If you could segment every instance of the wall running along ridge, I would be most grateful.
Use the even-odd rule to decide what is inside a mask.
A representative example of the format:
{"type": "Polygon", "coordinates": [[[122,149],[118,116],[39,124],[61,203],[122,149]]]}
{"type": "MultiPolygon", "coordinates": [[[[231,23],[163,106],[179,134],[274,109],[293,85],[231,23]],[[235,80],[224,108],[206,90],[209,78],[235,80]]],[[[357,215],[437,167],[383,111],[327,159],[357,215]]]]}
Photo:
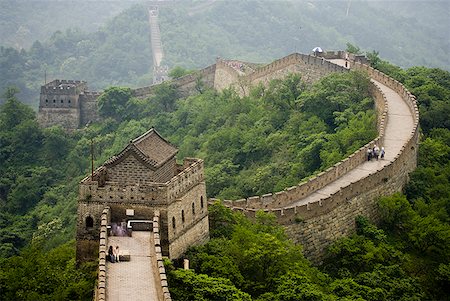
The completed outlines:
{"type": "MultiPolygon", "coordinates": [[[[338,238],[353,233],[355,229],[355,218],[359,215],[366,216],[376,223],[379,219],[379,214],[377,208],[377,199],[402,190],[408,179],[408,174],[414,170],[417,164],[417,152],[419,137],[419,114],[415,98],[401,83],[370,67],[359,63],[352,63],[352,69],[367,72],[369,77],[387,86],[397,92],[408,105],[415,121],[409,138],[397,156],[385,167],[365,177],[354,182],[328,197],[315,202],[299,206],[289,205],[308,196],[339,178],[365,161],[367,148],[376,144],[383,145],[385,127],[388,117],[386,97],[380,89],[372,81],[370,89],[375,101],[375,107],[378,114],[377,125],[379,136],[351,155],[318,175],[293,187],[288,188],[280,192],[267,194],[234,201],[225,200],[224,204],[234,210],[242,211],[247,217],[254,218],[257,210],[262,210],[273,213],[280,224],[285,226],[287,234],[294,242],[303,244],[305,256],[317,263],[321,261],[325,253],[326,247],[338,238]]],[[[320,58],[310,57],[303,55],[294,54],[269,65],[251,75],[253,83],[261,81],[267,83],[271,78],[275,78],[274,74],[282,74],[294,70],[299,63],[299,59],[306,65],[306,69],[319,68],[310,79],[322,76],[330,72],[342,72],[341,67],[328,62],[322,63],[320,58]]]]}

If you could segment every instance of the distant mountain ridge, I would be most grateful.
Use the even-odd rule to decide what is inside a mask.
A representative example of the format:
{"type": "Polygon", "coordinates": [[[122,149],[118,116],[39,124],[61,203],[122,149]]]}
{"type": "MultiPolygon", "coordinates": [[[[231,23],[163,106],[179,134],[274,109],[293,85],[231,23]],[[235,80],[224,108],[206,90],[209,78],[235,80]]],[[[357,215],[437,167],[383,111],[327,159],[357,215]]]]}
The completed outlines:
{"type": "MultiPolygon", "coordinates": [[[[419,2],[416,6],[406,1],[390,2],[366,1],[273,1],[254,0],[250,1],[172,1],[160,8],[159,19],[161,38],[165,53],[163,64],[171,68],[178,66],[190,69],[198,69],[210,65],[218,57],[265,63],[294,52],[308,53],[317,45],[326,50],[345,49],[348,42],[360,47],[362,51],[379,51],[380,57],[403,67],[419,65],[450,69],[449,50],[450,42],[446,35],[450,26],[447,14],[448,2],[443,1],[419,2]]],[[[0,40],[3,45],[0,54],[0,91],[11,84],[19,87],[22,92],[21,99],[36,106],[40,87],[44,80],[63,79],[87,80],[95,91],[111,86],[145,86],[151,83],[153,67],[147,11],[149,4],[130,1],[119,5],[115,0],[96,5],[90,1],[81,1],[77,10],[72,11],[73,2],[33,1],[28,7],[19,1],[1,1],[0,6],[0,40]],[[21,28],[24,35],[15,40],[12,33],[21,28]],[[113,18],[106,18],[122,8],[130,7],[113,18]],[[6,47],[14,46],[27,48],[20,50],[6,47]],[[70,28],[76,26],[83,25],[81,30],[70,28]],[[34,38],[42,41],[33,43],[34,38]],[[47,33],[47,38],[40,39],[47,33]]]]}

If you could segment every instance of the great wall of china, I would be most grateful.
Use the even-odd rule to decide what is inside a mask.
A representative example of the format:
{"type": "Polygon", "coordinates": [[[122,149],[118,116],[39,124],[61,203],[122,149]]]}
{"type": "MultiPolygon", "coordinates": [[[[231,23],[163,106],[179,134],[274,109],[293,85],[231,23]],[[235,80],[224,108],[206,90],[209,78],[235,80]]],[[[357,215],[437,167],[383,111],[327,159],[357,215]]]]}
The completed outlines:
{"type": "MultiPolygon", "coordinates": [[[[303,245],[305,256],[315,263],[320,263],[325,253],[326,247],[334,241],[355,231],[355,217],[363,215],[376,222],[380,219],[376,204],[380,197],[401,191],[408,178],[409,173],[416,168],[419,137],[419,115],[415,99],[401,83],[368,66],[362,58],[351,55],[347,62],[345,52],[328,52],[318,56],[294,53],[259,68],[254,64],[232,60],[218,59],[215,64],[175,80],[170,81],[184,97],[198,93],[198,84],[220,91],[227,88],[233,88],[241,95],[246,95],[251,87],[260,83],[264,85],[274,78],[282,78],[291,73],[300,73],[304,81],[312,83],[331,73],[358,70],[367,73],[371,80],[370,89],[377,113],[377,124],[378,136],[345,159],[326,170],[296,185],[279,192],[237,200],[222,200],[226,206],[251,218],[260,210],[273,213],[279,224],[284,226],[289,237],[295,242],[303,245]],[[375,145],[385,146],[386,154],[385,160],[366,162],[366,149],[375,145]]],[[[41,88],[39,119],[43,126],[58,124],[73,130],[91,122],[100,120],[96,112],[96,99],[101,93],[88,91],[86,83],[77,81],[55,81],[41,88]]],[[[114,300],[119,288],[114,280],[116,274],[115,266],[106,261],[107,248],[114,240],[114,236],[109,236],[108,231],[111,224],[111,209],[124,199],[133,199],[132,203],[136,203],[140,196],[134,192],[118,191],[109,192],[108,199],[98,209],[101,215],[98,241],[99,267],[97,286],[95,292],[95,300],[114,300]]],[[[156,210],[153,214],[152,229],[149,234],[147,248],[150,273],[147,278],[140,275],[148,285],[145,296],[151,296],[150,300],[171,300],[162,258],[164,251],[164,234],[160,230],[168,227],[169,221],[156,210]]],[[[152,95],[157,84],[132,90],[135,97],[146,98],[152,95]]],[[[152,34],[157,23],[157,13],[149,11],[149,22],[153,25],[152,34]]],[[[131,270],[131,282],[137,275],[131,270]]],[[[158,58],[161,63],[162,47],[158,58]]],[[[178,190],[177,183],[172,189],[178,190]]],[[[209,203],[217,200],[210,198],[209,203]]]]}

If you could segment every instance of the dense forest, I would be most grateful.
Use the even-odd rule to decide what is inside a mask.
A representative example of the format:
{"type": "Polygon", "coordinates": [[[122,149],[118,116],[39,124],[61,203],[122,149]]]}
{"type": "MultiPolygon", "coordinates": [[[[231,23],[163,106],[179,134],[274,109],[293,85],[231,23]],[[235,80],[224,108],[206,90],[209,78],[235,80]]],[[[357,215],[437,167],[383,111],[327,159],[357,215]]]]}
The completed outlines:
{"type": "MultiPolygon", "coordinates": [[[[175,87],[168,83],[161,84],[150,99],[133,99],[129,86],[142,86],[150,80],[151,60],[146,12],[138,5],[91,31],[72,29],[55,32],[48,41],[34,42],[28,50],[2,47],[0,53],[0,168],[0,300],[91,300],[96,274],[95,262],[76,267],[74,241],[78,183],[89,171],[90,140],[94,141],[96,167],[124,148],[129,140],[153,127],[180,149],[179,157],[196,156],[204,159],[208,195],[221,198],[236,198],[282,190],[332,165],[376,136],[373,103],[367,92],[368,78],[362,73],[334,74],[311,86],[305,84],[298,74],[272,81],[268,87],[256,86],[247,97],[239,97],[233,90],[215,91],[200,88],[198,94],[185,99],[180,97],[175,87]],[[47,75],[88,80],[93,88],[102,88],[106,90],[99,100],[99,112],[105,120],[69,134],[59,127],[39,128],[33,108],[45,70],[47,75]]],[[[417,98],[420,111],[421,140],[418,165],[403,193],[379,200],[382,223],[373,226],[365,217],[357,217],[357,233],[339,240],[329,248],[323,264],[314,266],[301,254],[302,246],[292,244],[270,214],[259,213],[256,221],[250,221],[217,203],[209,207],[211,241],[205,245],[190,249],[186,255],[190,259],[192,271],[176,269],[176,263],[166,262],[173,300],[448,300],[450,283],[450,121],[450,72],[441,69],[422,67],[401,68],[381,59],[378,51],[370,51],[371,65],[404,83],[417,98]]],[[[289,53],[297,45],[286,43],[281,33],[294,30],[295,8],[316,11],[327,25],[326,13],[337,9],[342,19],[346,14],[347,2],[314,2],[312,8],[303,3],[289,2],[288,8],[272,3],[266,7],[258,1],[237,3],[231,8],[220,0],[210,5],[201,5],[195,10],[182,6],[161,12],[162,33],[167,45],[167,64],[193,68],[210,64],[216,55],[262,61],[289,53]],[[247,20],[248,28],[243,31],[243,19],[247,20]],[[197,21],[188,27],[192,15],[197,21]],[[277,19],[277,14],[293,18],[277,19]],[[250,8],[256,12],[250,16],[250,8]]],[[[368,46],[349,35],[340,35],[306,16],[300,19],[305,29],[315,30],[312,35],[301,38],[307,53],[309,44],[340,48],[348,41],[386,53],[378,45],[368,46]],[[317,39],[322,31],[328,32],[329,44],[317,39]]],[[[403,6],[393,3],[385,7],[375,3],[360,1],[351,4],[348,16],[365,6],[381,10],[395,9],[406,25],[411,18],[417,18],[408,3],[403,6]]],[[[417,35],[418,39],[432,28],[441,28],[440,19],[425,19],[416,22],[431,22],[427,26],[403,29],[417,35]]],[[[398,64],[436,64],[431,61],[413,62],[408,51],[398,64]]],[[[447,58],[439,57],[440,47],[435,54],[441,65],[447,58]]],[[[435,9],[439,4],[432,2],[424,11],[435,9]]],[[[396,20],[388,10],[385,15],[396,20]]],[[[392,39],[399,38],[393,29],[392,39]]]]}

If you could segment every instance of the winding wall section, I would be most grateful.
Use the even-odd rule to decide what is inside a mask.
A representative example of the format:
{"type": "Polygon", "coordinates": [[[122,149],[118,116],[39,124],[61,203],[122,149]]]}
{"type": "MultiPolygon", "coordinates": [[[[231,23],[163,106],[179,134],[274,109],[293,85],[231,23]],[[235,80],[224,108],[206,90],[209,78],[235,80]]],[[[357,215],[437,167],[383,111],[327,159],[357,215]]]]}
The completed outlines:
{"type": "MultiPolygon", "coordinates": [[[[249,217],[254,217],[257,210],[265,210],[275,214],[279,223],[286,227],[288,234],[294,241],[303,244],[305,256],[318,263],[322,259],[326,248],[330,243],[338,238],[352,233],[355,229],[355,216],[364,215],[376,222],[378,220],[377,199],[381,196],[388,195],[401,190],[407,181],[409,173],[415,169],[419,136],[418,126],[419,116],[415,99],[401,83],[370,67],[359,63],[352,63],[350,68],[367,72],[371,79],[371,92],[375,100],[375,105],[378,115],[378,137],[348,157],[327,170],[304,182],[280,192],[233,201],[225,200],[224,204],[234,210],[239,210],[249,217]],[[366,149],[376,144],[386,147],[386,155],[385,160],[366,162],[366,149]]],[[[289,72],[301,72],[310,82],[331,72],[345,72],[344,60],[325,61],[320,58],[294,54],[274,62],[251,75],[245,80],[249,83],[267,82],[273,78],[278,78],[289,72]]]]}

